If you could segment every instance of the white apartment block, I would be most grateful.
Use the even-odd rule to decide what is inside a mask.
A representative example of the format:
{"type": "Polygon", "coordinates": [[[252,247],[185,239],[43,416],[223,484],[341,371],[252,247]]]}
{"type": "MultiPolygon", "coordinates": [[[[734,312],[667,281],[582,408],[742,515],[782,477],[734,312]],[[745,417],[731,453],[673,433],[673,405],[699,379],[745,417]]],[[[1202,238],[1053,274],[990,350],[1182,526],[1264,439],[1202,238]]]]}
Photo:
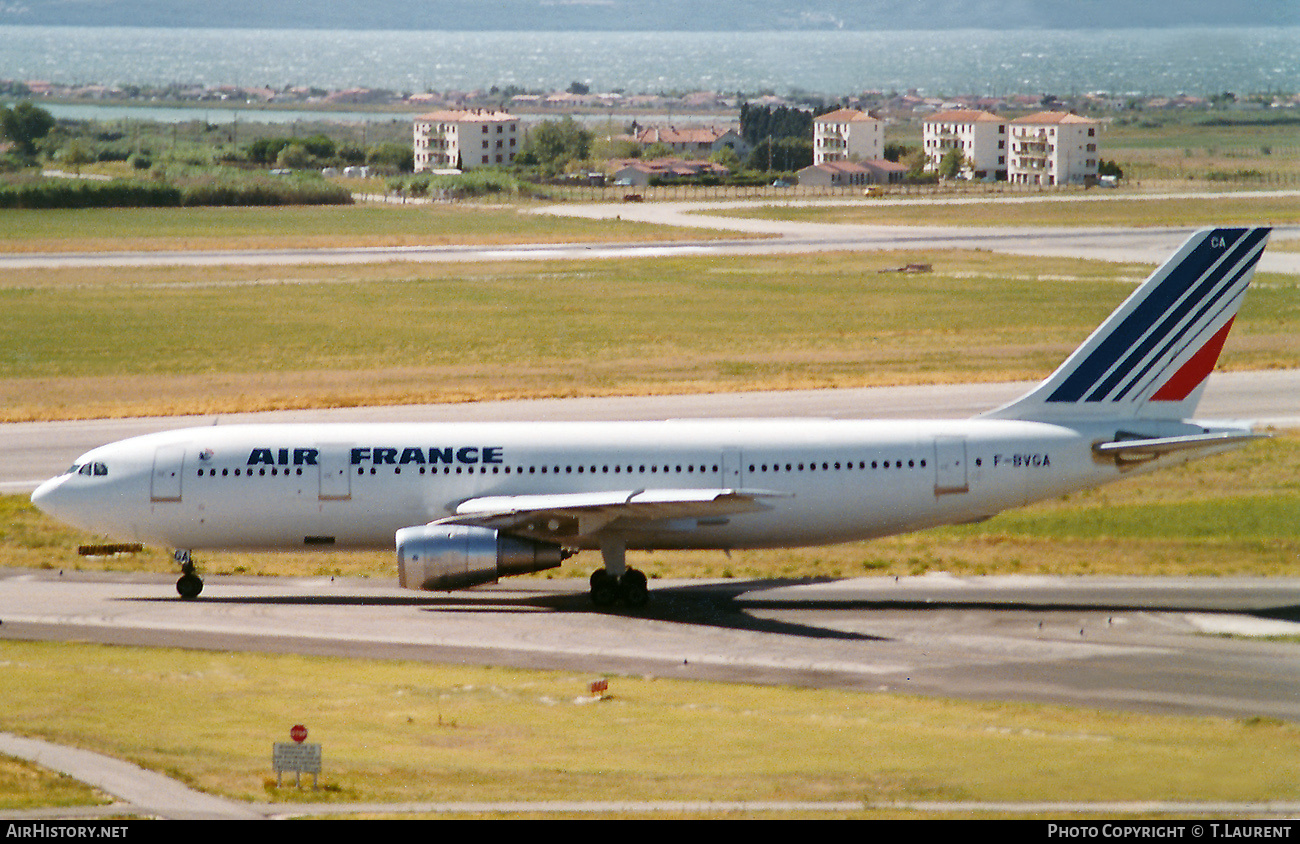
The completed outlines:
{"type": "Polygon", "coordinates": [[[1008,173],[1008,124],[1004,119],[987,112],[976,110],[951,110],[937,113],[926,118],[923,124],[923,146],[926,157],[925,169],[932,172],[938,170],[941,160],[953,149],[960,151],[966,162],[961,175],[965,178],[983,180],[1006,180],[1008,173]]]}
{"type": "Polygon", "coordinates": [[[1097,122],[1066,112],[1044,112],[1015,119],[1008,123],[1011,147],[1008,180],[1015,183],[1047,186],[1081,184],[1096,179],[1098,171],[1097,122]]]}
{"type": "Polygon", "coordinates": [[[414,168],[416,172],[449,169],[468,170],[491,166],[506,166],[513,163],[523,143],[519,119],[503,111],[474,109],[438,111],[417,116],[414,120],[414,168]]]}
{"type": "Polygon", "coordinates": [[[814,165],[835,161],[861,161],[883,159],[883,130],[881,122],[864,112],[850,109],[841,109],[814,118],[814,138],[813,159],[814,165]]]}

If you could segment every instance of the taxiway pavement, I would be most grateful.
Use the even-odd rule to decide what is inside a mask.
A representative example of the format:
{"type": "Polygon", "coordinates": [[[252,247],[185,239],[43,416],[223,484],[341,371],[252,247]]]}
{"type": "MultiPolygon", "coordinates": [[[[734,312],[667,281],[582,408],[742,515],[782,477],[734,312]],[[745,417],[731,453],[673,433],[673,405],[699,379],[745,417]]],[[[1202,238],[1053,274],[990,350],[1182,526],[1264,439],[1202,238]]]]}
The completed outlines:
{"type": "Polygon", "coordinates": [[[1294,645],[1258,637],[1300,633],[1300,579],[1250,578],[889,577],[836,580],[653,580],[652,603],[641,610],[596,610],[582,578],[519,579],[449,594],[415,593],[366,579],[209,577],[203,596],[194,602],[177,599],[172,575],[3,570],[0,574],[0,637],[22,640],[76,640],[131,645],[419,660],[665,677],[1051,703],[1175,714],[1300,719],[1300,674],[1295,671],[1294,645]]]}

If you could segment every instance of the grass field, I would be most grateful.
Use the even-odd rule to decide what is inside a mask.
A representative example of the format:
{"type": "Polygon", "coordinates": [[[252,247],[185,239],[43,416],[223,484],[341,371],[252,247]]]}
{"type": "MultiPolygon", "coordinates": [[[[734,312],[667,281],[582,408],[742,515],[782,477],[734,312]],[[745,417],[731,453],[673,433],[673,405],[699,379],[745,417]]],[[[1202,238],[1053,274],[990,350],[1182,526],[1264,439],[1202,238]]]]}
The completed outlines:
{"type": "Polygon", "coordinates": [[[92,252],[172,250],[373,247],[394,247],[420,245],[586,242],[704,239],[715,235],[613,220],[599,221],[527,213],[512,205],[391,205],[363,204],[351,206],[322,206],[156,209],[7,210],[0,214],[0,252],[92,252]]]}
{"type": "MultiPolygon", "coordinates": [[[[1294,800],[1300,797],[1300,727],[1268,719],[1181,718],[1002,703],[975,703],[837,691],[687,682],[614,674],[604,699],[590,698],[589,675],[419,663],[0,641],[6,682],[0,689],[0,729],[24,732],[127,759],[209,792],[252,801],[722,800],[1222,801],[1294,800]],[[325,769],[320,790],[273,789],[269,751],[293,723],[304,723],[323,750],[325,769]]],[[[0,778],[0,808],[12,808],[29,798],[24,787],[7,794],[0,778]]]]}
{"type": "MultiPolygon", "coordinates": [[[[971,252],[910,253],[552,262],[540,268],[515,264],[364,265],[343,267],[161,268],[8,272],[0,282],[0,419],[13,420],[474,400],[509,397],[668,393],[1037,378],[1047,374],[1149,271],[1149,267],[971,252]],[[931,263],[935,272],[919,276],[876,272],[909,261],[931,263]]],[[[1300,366],[1300,306],[1296,278],[1260,276],[1229,342],[1223,365],[1240,368],[1300,366]]]]}
{"type": "Polygon", "coordinates": [[[1229,183],[1238,187],[1267,182],[1270,178],[1283,177],[1294,187],[1300,172],[1300,146],[1297,142],[1296,118],[1264,113],[1243,113],[1235,115],[1178,114],[1166,112],[1113,122],[1104,129],[1101,141],[1102,157],[1120,162],[1128,179],[1143,181],[1157,180],[1180,181],[1186,184],[1229,183]]]}

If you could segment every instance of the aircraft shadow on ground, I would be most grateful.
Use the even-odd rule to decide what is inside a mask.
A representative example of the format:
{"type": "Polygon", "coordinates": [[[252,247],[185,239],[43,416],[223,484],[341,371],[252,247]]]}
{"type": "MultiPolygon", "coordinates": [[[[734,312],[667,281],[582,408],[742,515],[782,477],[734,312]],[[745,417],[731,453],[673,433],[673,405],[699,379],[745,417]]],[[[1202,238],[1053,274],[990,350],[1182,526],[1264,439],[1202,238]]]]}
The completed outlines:
{"type": "MultiPolygon", "coordinates": [[[[542,588],[523,592],[477,591],[471,589],[452,593],[427,593],[409,596],[288,595],[270,596],[201,596],[195,600],[200,603],[285,605],[417,607],[431,613],[533,613],[541,611],[596,614],[823,639],[879,641],[882,637],[754,616],[736,599],[750,591],[825,582],[830,578],[800,580],[762,580],[684,585],[653,589],[650,604],[642,608],[595,607],[586,592],[559,592],[542,588]]],[[[174,602],[180,598],[123,598],[120,600],[174,602]]],[[[789,603],[789,609],[818,609],[816,602],[809,606],[796,601],[789,603]]]]}
{"type": "MultiPolygon", "coordinates": [[[[1229,607],[1187,602],[1177,604],[1125,602],[1040,600],[1027,596],[989,600],[948,600],[924,598],[828,598],[804,595],[796,598],[762,597],[769,590],[834,582],[834,577],[678,584],[652,588],[650,604],[641,608],[595,607],[586,591],[558,591],[541,586],[520,591],[467,590],[450,593],[427,593],[405,596],[293,595],[263,596],[201,596],[198,602],[234,604],[415,607],[429,613],[586,613],[817,639],[856,641],[887,641],[886,637],[760,616],[754,612],[831,612],[850,613],[962,611],[1036,613],[1085,613],[1114,614],[1138,612],[1223,614],[1247,615],[1265,619],[1300,622],[1300,604],[1265,607],[1229,607]]],[[[122,600],[176,601],[176,598],[134,598],[122,600]]]]}

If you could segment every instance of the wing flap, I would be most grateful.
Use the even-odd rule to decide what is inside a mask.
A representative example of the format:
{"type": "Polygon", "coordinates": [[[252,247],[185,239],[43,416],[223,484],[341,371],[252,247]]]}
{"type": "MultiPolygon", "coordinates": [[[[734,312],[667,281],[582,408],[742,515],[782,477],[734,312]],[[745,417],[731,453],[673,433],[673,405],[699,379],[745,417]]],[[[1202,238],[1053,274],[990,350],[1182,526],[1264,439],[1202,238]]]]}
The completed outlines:
{"type": "Polygon", "coordinates": [[[590,537],[612,526],[635,527],[654,522],[688,518],[715,518],[769,509],[762,499],[784,497],[784,493],[756,490],[709,489],[640,489],[602,492],[481,497],[467,500],[456,506],[454,515],[437,520],[433,523],[481,526],[525,536],[572,541],[590,537]]]}

